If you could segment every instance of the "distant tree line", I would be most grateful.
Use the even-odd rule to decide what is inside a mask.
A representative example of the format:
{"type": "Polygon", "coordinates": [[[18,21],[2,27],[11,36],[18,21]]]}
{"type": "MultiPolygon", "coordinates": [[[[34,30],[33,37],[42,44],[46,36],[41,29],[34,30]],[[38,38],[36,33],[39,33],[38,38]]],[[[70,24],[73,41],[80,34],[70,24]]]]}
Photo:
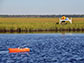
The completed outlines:
{"type": "Polygon", "coordinates": [[[39,18],[40,17],[45,18],[46,17],[51,18],[52,16],[52,18],[65,16],[68,17],[84,17],[84,15],[0,15],[0,17],[34,17],[39,18]]]}

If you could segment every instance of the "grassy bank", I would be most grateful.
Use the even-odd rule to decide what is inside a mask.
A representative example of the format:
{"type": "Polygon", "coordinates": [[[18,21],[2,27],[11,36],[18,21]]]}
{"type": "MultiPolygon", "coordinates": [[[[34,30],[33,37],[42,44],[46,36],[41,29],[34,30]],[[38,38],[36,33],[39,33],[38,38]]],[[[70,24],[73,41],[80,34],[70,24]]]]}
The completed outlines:
{"type": "Polygon", "coordinates": [[[73,24],[69,24],[69,23],[65,25],[56,24],[56,22],[59,22],[59,19],[57,18],[0,18],[0,32],[35,32],[48,31],[84,31],[84,18],[73,18],[73,24]]]}

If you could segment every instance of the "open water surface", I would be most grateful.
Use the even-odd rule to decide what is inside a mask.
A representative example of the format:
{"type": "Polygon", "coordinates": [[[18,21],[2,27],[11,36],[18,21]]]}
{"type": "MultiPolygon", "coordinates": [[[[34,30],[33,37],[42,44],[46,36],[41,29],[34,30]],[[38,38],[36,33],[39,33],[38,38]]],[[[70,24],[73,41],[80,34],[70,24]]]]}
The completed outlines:
{"type": "Polygon", "coordinates": [[[84,63],[84,34],[64,34],[66,35],[60,34],[0,34],[0,63],[84,63]],[[10,53],[8,52],[8,48],[16,48],[19,47],[26,47],[30,48],[31,51],[28,53],[29,52],[17,53],[10,53]]]}

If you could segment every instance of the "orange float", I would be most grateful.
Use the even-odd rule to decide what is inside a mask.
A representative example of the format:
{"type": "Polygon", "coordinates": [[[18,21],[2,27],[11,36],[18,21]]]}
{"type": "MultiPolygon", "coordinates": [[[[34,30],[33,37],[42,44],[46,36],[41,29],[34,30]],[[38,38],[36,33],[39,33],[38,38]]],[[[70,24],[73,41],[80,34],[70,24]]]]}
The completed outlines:
{"type": "Polygon", "coordinates": [[[30,52],[30,48],[7,48],[9,49],[9,53],[14,53],[25,52],[30,52]]]}

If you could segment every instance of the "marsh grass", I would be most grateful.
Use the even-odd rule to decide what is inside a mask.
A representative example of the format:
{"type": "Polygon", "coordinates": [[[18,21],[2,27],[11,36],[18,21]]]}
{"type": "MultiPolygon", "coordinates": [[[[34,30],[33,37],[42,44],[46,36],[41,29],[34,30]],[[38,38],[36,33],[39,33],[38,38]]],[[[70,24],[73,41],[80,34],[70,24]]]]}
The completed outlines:
{"type": "Polygon", "coordinates": [[[0,18],[0,32],[4,32],[2,31],[9,32],[18,32],[16,31],[21,32],[26,32],[39,31],[58,31],[62,30],[60,31],[66,30],[64,31],[69,30],[70,31],[75,30],[76,31],[77,30],[81,31],[82,30],[83,32],[84,26],[84,18],[73,18],[73,24],[67,23],[69,24],[63,25],[57,24],[55,23],[59,22],[59,18],[0,18]]]}

